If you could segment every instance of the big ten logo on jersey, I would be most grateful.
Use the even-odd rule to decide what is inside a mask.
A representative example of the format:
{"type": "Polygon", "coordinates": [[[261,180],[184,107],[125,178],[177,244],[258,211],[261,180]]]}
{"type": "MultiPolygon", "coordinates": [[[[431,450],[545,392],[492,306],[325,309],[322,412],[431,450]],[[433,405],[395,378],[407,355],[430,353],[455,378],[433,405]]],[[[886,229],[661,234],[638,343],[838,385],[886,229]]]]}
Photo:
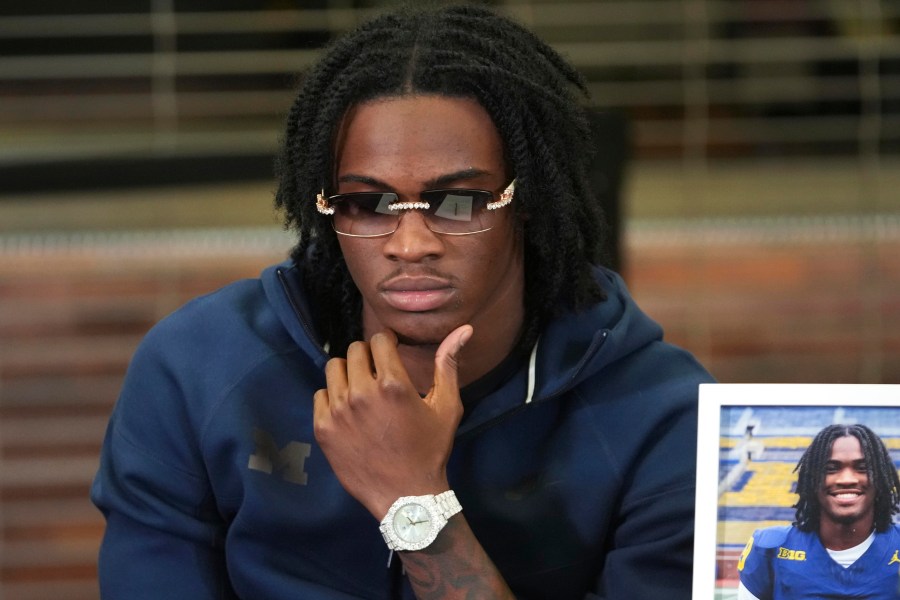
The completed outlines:
{"type": "Polygon", "coordinates": [[[249,469],[263,472],[268,474],[279,473],[285,481],[305,486],[307,482],[307,474],[305,470],[305,461],[310,455],[312,448],[310,444],[292,440],[280,449],[271,433],[255,427],[253,433],[254,438],[255,450],[250,457],[247,465],[249,469]]]}
{"type": "Polygon", "coordinates": [[[806,561],[806,555],[805,551],[799,550],[791,550],[780,546],[777,558],[781,559],[799,561],[806,561]]]}

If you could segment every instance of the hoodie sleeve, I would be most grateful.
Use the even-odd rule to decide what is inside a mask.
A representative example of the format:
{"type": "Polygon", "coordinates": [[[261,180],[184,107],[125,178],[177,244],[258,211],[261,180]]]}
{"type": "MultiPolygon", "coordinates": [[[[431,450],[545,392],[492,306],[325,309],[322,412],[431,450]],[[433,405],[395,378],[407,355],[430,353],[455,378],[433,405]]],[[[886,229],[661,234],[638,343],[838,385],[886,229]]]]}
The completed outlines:
{"type": "Polygon", "coordinates": [[[636,598],[666,598],[670,600],[689,600],[691,596],[695,494],[695,479],[696,413],[691,410],[669,413],[670,421],[643,440],[647,450],[626,478],[629,487],[621,505],[614,537],[614,547],[607,556],[603,572],[603,586],[608,600],[626,600],[636,598]]]}
{"type": "Polygon", "coordinates": [[[186,407],[184,388],[173,365],[186,360],[177,350],[163,351],[174,346],[162,343],[159,332],[151,331],[134,356],[108,428],[101,455],[100,466],[91,491],[92,500],[103,513],[107,522],[99,557],[99,580],[102,598],[136,600],[160,598],[194,600],[237,598],[230,587],[225,566],[223,546],[226,526],[216,509],[197,443],[197,437],[186,407]]]}
{"type": "Polygon", "coordinates": [[[601,416],[604,442],[611,456],[610,465],[618,474],[620,489],[612,517],[608,549],[593,598],[608,600],[632,600],[636,598],[666,598],[670,600],[690,600],[692,590],[697,432],[697,397],[699,384],[712,379],[688,354],[662,343],[653,343],[645,350],[613,365],[615,374],[607,377],[617,382],[602,389],[610,400],[603,403],[601,416]]]}

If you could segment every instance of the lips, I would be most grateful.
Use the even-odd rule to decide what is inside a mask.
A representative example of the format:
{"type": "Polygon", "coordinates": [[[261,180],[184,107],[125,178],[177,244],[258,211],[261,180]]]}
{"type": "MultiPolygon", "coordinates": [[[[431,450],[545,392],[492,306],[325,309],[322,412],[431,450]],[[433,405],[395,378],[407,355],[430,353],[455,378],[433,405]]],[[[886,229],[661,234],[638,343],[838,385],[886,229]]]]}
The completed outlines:
{"type": "Polygon", "coordinates": [[[427,276],[414,277],[410,276],[400,276],[388,280],[381,285],[379,290],[382,297],[388,305],[395,309],[407,312],[424,312],[439,309],[452,301],[456,292],[447,279],[427,276]]]}

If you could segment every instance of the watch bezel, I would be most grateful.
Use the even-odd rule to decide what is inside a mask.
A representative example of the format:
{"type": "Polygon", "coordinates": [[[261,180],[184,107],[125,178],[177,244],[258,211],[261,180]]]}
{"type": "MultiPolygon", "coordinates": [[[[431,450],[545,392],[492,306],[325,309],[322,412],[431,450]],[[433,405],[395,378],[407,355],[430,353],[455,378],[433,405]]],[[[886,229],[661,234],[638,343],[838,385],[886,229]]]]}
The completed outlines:
{"type": "Polygon", "coordinates": [[[433,496],[404,496],[393,503],[381,523],[380,529],[390,549],[404,551],[412,551],[424,549],[433,543],[441,529],[446,525],[447,521],[441,513],[433,496]],[[430,519],[428,534],[419,541],[408,541],[401,537],[394,527],[394,519],[397,513],[403,508],[412,505],[422,506],[429,515],[430,519]]]}
{"type": "Polygon", "coordinates": [[[391,550],[406,551],[412,551],[424,549],[433,543],[442,529],[447,525],[448,519],[462,510],[462,509],[452,489],[438,495],[410,496],[400,497],[392,504],[387,513],[381,521],[379,528],[386,543],[391,550]],[[394,520],[397,513],[403,508],[410,505],[417,505],[423,507],[430,517],[430,524],[428,534],[418,542],[411,542],[400,537],[394,527],[394,520]]]}

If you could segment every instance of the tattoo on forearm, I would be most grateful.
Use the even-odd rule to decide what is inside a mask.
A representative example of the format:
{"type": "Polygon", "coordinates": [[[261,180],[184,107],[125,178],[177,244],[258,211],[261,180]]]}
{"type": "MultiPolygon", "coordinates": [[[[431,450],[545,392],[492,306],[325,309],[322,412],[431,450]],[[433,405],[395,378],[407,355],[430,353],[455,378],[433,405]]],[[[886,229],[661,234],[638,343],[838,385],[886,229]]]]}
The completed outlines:
{"type": "Polygon", "coordinates": [[[449,598],[461,598],[476,600],[513,597],[502,578],[478,542],[461,520],[453,519],[447,526],[432,546],[422,551],[406,553],[402,556],[407,575],[419,600],[445,600],[449,598]]]}

